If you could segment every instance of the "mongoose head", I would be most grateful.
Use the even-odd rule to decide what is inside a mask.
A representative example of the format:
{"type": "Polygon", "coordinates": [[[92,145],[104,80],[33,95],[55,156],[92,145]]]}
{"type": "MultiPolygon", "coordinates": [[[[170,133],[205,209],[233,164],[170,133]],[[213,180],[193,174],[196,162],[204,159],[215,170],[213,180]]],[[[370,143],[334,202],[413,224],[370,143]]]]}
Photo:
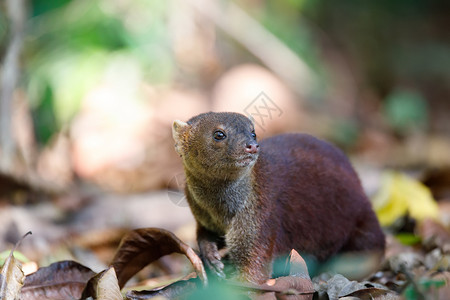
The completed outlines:
{"type": "Polygon", "coordinates": [[[220,113],[209,112],[193,117],[186,123],[178,120],[173,123],[172,131],[176,150],[182,158],[186,170],[193,174],[208,178],[227,179],[232,179],[245,173],[251,170],[257,159],[259,151],[253,124],[251,120],[245,116],[237,113],[224,112],[220,113]]]}

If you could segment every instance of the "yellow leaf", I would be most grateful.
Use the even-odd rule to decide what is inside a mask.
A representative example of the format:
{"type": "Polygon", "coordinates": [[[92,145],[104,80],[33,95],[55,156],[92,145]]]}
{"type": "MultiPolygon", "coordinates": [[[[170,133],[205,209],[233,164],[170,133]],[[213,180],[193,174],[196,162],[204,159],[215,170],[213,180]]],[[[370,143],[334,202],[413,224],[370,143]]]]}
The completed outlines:
{"type": "Polygon", "coordinates": [[[420,221],[426,218],[431,218],[436,219],[439,213],[437,204],[433,198],[429,189],[424,185],[418,181],[409,177],[402,173],[392,171],[388,171],[383,174],[381,188],[372,199],[373,206],[382,226],[388,226],[407,213],[416,220],[420,221]]]}

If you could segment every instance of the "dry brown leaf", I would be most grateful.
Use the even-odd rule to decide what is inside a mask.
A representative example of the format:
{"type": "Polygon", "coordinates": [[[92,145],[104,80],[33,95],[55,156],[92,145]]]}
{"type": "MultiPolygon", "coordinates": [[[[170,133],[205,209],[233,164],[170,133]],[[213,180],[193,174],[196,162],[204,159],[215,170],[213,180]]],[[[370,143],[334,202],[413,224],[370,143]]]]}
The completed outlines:
{"type": "Polygon", "coordinates": [[[121,300],[123,299],[118,283],[115,271],[113,267],[110,268],[101,272],[89,280],[84,291],[81,298],[84,299],[91,297],[94,299],[103,300],[121,300]]]}
{"type": "Polygon", "coordinates": [[[305,261],[302,257],[296,250],[292,249],[289,256],[288,260],[290,268],[289,271],[289,275],[293,276],[309,278],[309,274],[306,262],[305,261]]]}
{"type": "Polygon", "coordinates": [[[337,274],[325,281],[321,281],[316,287],[319,294],[319,299],[325,297],[331,300],[335,300],[343,298],[347,299],[351,299],[355,298],[360,299],[398,299],[398,295],[394,292],[388,289],[383,285],[372,282],[364,281],[365,282],[351,281],[340,274],[337,274]]]}
{"type": "Polygon", "coordinates": [[[413,252],[406,252],[390,257],[387,262],[389,269],[395,273],[400,273],[411,272],[415,269],[423,265],[423,258],[421,254],[413,252]]]}
{"type": "Polygon", "coordinates": [[[174,253],[184,254],[191,262],[199,278],[206,284],[206,274],[201,260],[193,249],[179,239],[171,232],[157,228],[143,228],[132,231],[123,238],[118,250],[113,260],[112,265],[116,271],[119,287],[122,288],[129,279],[143,268],[163,256],[174,253]]]}
{"type": "Polygon", "coordinates": [[[417,231],[423,241],[424,246],[429,249],[434,249],[432,248],[438,247],[442,249],[446,244],[450,244],[450,233],[443,225],[436,221],[431,219],[426,219],[420,223],[417,231]]]}
{"type": "Polygon", "coordinates": [[[197,277],[184,280],[180,280],[173,283],[163,288],[156,288],[151,290],[135,291],[129,291],[126,295],[126,299],[134,300],[141,299],[173,299],[179,297],[184,296],[192,292],[197,288],[202,286],[197,277]]]}
{"type": "Polygon", "coordinates": [[[40,268],[36,272],[26,276],[21,292],[21,299],[24,300],[45,299],[49,300],[64,299],[79,299],[86,284],[95,273],[88,268],[74,261],[62,261],[51,264],[50,266],[40,268]]]}
{"type": "Polygon", "coordinates": [[[24,238],[32,233],[29,231],[17,242],[10,254],[6,260],[1,270],[0,275],[0,300],[13,300],[18,298],[21,289],[23,285],[24,277],[25,277],[20,264],[14,257],[14,252],[18,247],[24,238]]]}
{"type": "Polygon", "coordinates": [[[436,248],[430,252],[425,255],[424,259],[424,263],[427,269],[433,271],[450,271],[450,253],[443,253],[442,249],[436,248]]]}
{"type": "Polygon", "coordinates": [[[387,299],[385,298],[394,299],[401,299],[401,297],[394,292],[386,289],[382,289],[373,287],[369,287],[369,288],[360,289],[339,298],[342,299],[342,297],[356,297],[357,299],[364,300],[368,300],[387,299]]]}
{"type": "MultiPolygon", "coordinates": [[[[205,289],[212,290],[212,294],[228,291],[232,291],[241,290],[243,296],[250,292],[252,300],[273,300],[277,299],[288,300],[311,300],[315,291],[307,270],[306,264],[301,256],[294,250],[292,250],[287,263],[287,269],[292,275],[269,280],[263,284],[246,283],[231,281],[222,281],[214,282],[205,289]]],[[[202,287],[197,277],[186,280],[181,280],[162,288],[158,288],[146,291],[131,291],[127,293],[127,299],[151,299],[157,297],[166,297],[170,299],[185,295],[197,289],[202,287]]]]}
{"type": "Polygon", "coordinates": [[[17,299],[21,288],[22,288],[23,284],[24,275],[19,262],[15,258],[13,254],[14,250],[12,250],[9,256],[6,260],[2,268],[0,275],[0,299],[5,300],[12,300],[17,299]]]}

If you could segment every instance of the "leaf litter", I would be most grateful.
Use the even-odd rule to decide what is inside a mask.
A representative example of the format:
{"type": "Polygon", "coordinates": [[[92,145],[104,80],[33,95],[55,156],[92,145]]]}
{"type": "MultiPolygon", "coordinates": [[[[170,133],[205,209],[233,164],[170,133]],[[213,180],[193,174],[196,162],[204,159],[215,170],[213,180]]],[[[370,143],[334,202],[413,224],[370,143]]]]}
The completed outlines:
{"type": "MultiPolygon", "coordinates": [[[[13,250],[5,261],[0,277],[2,299],[212,299],[287,299],[340,299],[344,300],[365,299],[450,299],[450,235],[448,229],[434,217],[411,222],[406,210],[406,215],[394,222],[387,236],[388,243],[384,263],[375,266],[376,272],[369,275],[357,272],[348,277],[338,273],[325,273],[319,268],[318,276],[310,278],[317,270],[309,272],[307,264],[297,252],[292,251],[284,266],[284,276],[274,278],[261,285],[237,282],[228,280],[220,281],[207,277],[202,263],[195,251],[171,232],[163,229],[155,228],[143,228],[130,231],[123,238],[108,268],[98,273],[74,261],[59,261],[46,267],[39,268],[36,272],[24,277],[20,264],[13,255],[13,250]],[[147,265],[160,263],[159,259],[173,253],[183,254],[192,267],[181,279],[162,282],[157,288],[145,288],[136,291],[130,286],[123,288],[132,277],[147,265]],[[359,277],[358,281],[350,280],[353,276],[359,277]]],[[[348,269],[355,270],[373,267],[376,260],[369,256],[360,256],[351,255],[339,257],[326,267],[330,269],[348,269]]]]}
{"type": "Polygon", "coordinates": [[[442,242],[442,233],[438,242],[442,247],[434,249],[426,254],[412,251],[406,252],[404,247],[398,252],[386,258],[381,270],[376,273],[366,281],[352,281],[340,274],[325,273],[310,280],[308,267],[302,257],[293,249],[285,264],[285,276],[272,279],[261,285],[227,280],[221,282],[211,279],[207,285],[206,274],[200,259],[190,247],[168,231],[156,228],[144,228],[131,231],[123,239],[109,268],[97,274],[90,269],[74,261],[59,261],[48,266],[39,268],[36,272],[24,277],[19,264],[11,253],[2,269],[2,293],[7,290],[6,285],[14,284],[4,299],[123,299],[121,290],[128,280],[147,265],[154,262],[161,257],[173,253],[180,253],[186,256],[190,262],[194,271],[183,278],[170,284],[149,290],[137,291],[129,290],[124,299],[150,299],[159,297],[163,299],[203,299],[215,291],[222,291],[224,296],[235,298],[264,300],[273,299],[296,299],[300,300],[319,299],[402,299],[418,299],[432,295],[436,299],[445,299],[449,295],[448,282],[450,278],[447,244],[442,242]]]}

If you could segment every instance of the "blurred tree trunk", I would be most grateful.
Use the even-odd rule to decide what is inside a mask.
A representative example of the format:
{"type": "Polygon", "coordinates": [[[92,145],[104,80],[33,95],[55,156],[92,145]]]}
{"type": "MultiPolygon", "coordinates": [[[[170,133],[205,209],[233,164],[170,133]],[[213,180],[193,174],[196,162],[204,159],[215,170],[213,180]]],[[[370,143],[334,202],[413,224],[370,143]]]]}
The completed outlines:
{"type": "Polygon", "coordinates": [[[4,170],[8,170],[12,167],[13,159],[16,149],[14,138],[12,134],[12,127],[11,123],[12,115],[12,104],[20,73],[20,55],[23,43],[26,10],[25,3],[26,0],[6,0],[6,15],[9,20],[9,38],[1,71],[1,77],[0,112],[0,147],[1,151],[0,160],[0,165],[4,170]]]}

